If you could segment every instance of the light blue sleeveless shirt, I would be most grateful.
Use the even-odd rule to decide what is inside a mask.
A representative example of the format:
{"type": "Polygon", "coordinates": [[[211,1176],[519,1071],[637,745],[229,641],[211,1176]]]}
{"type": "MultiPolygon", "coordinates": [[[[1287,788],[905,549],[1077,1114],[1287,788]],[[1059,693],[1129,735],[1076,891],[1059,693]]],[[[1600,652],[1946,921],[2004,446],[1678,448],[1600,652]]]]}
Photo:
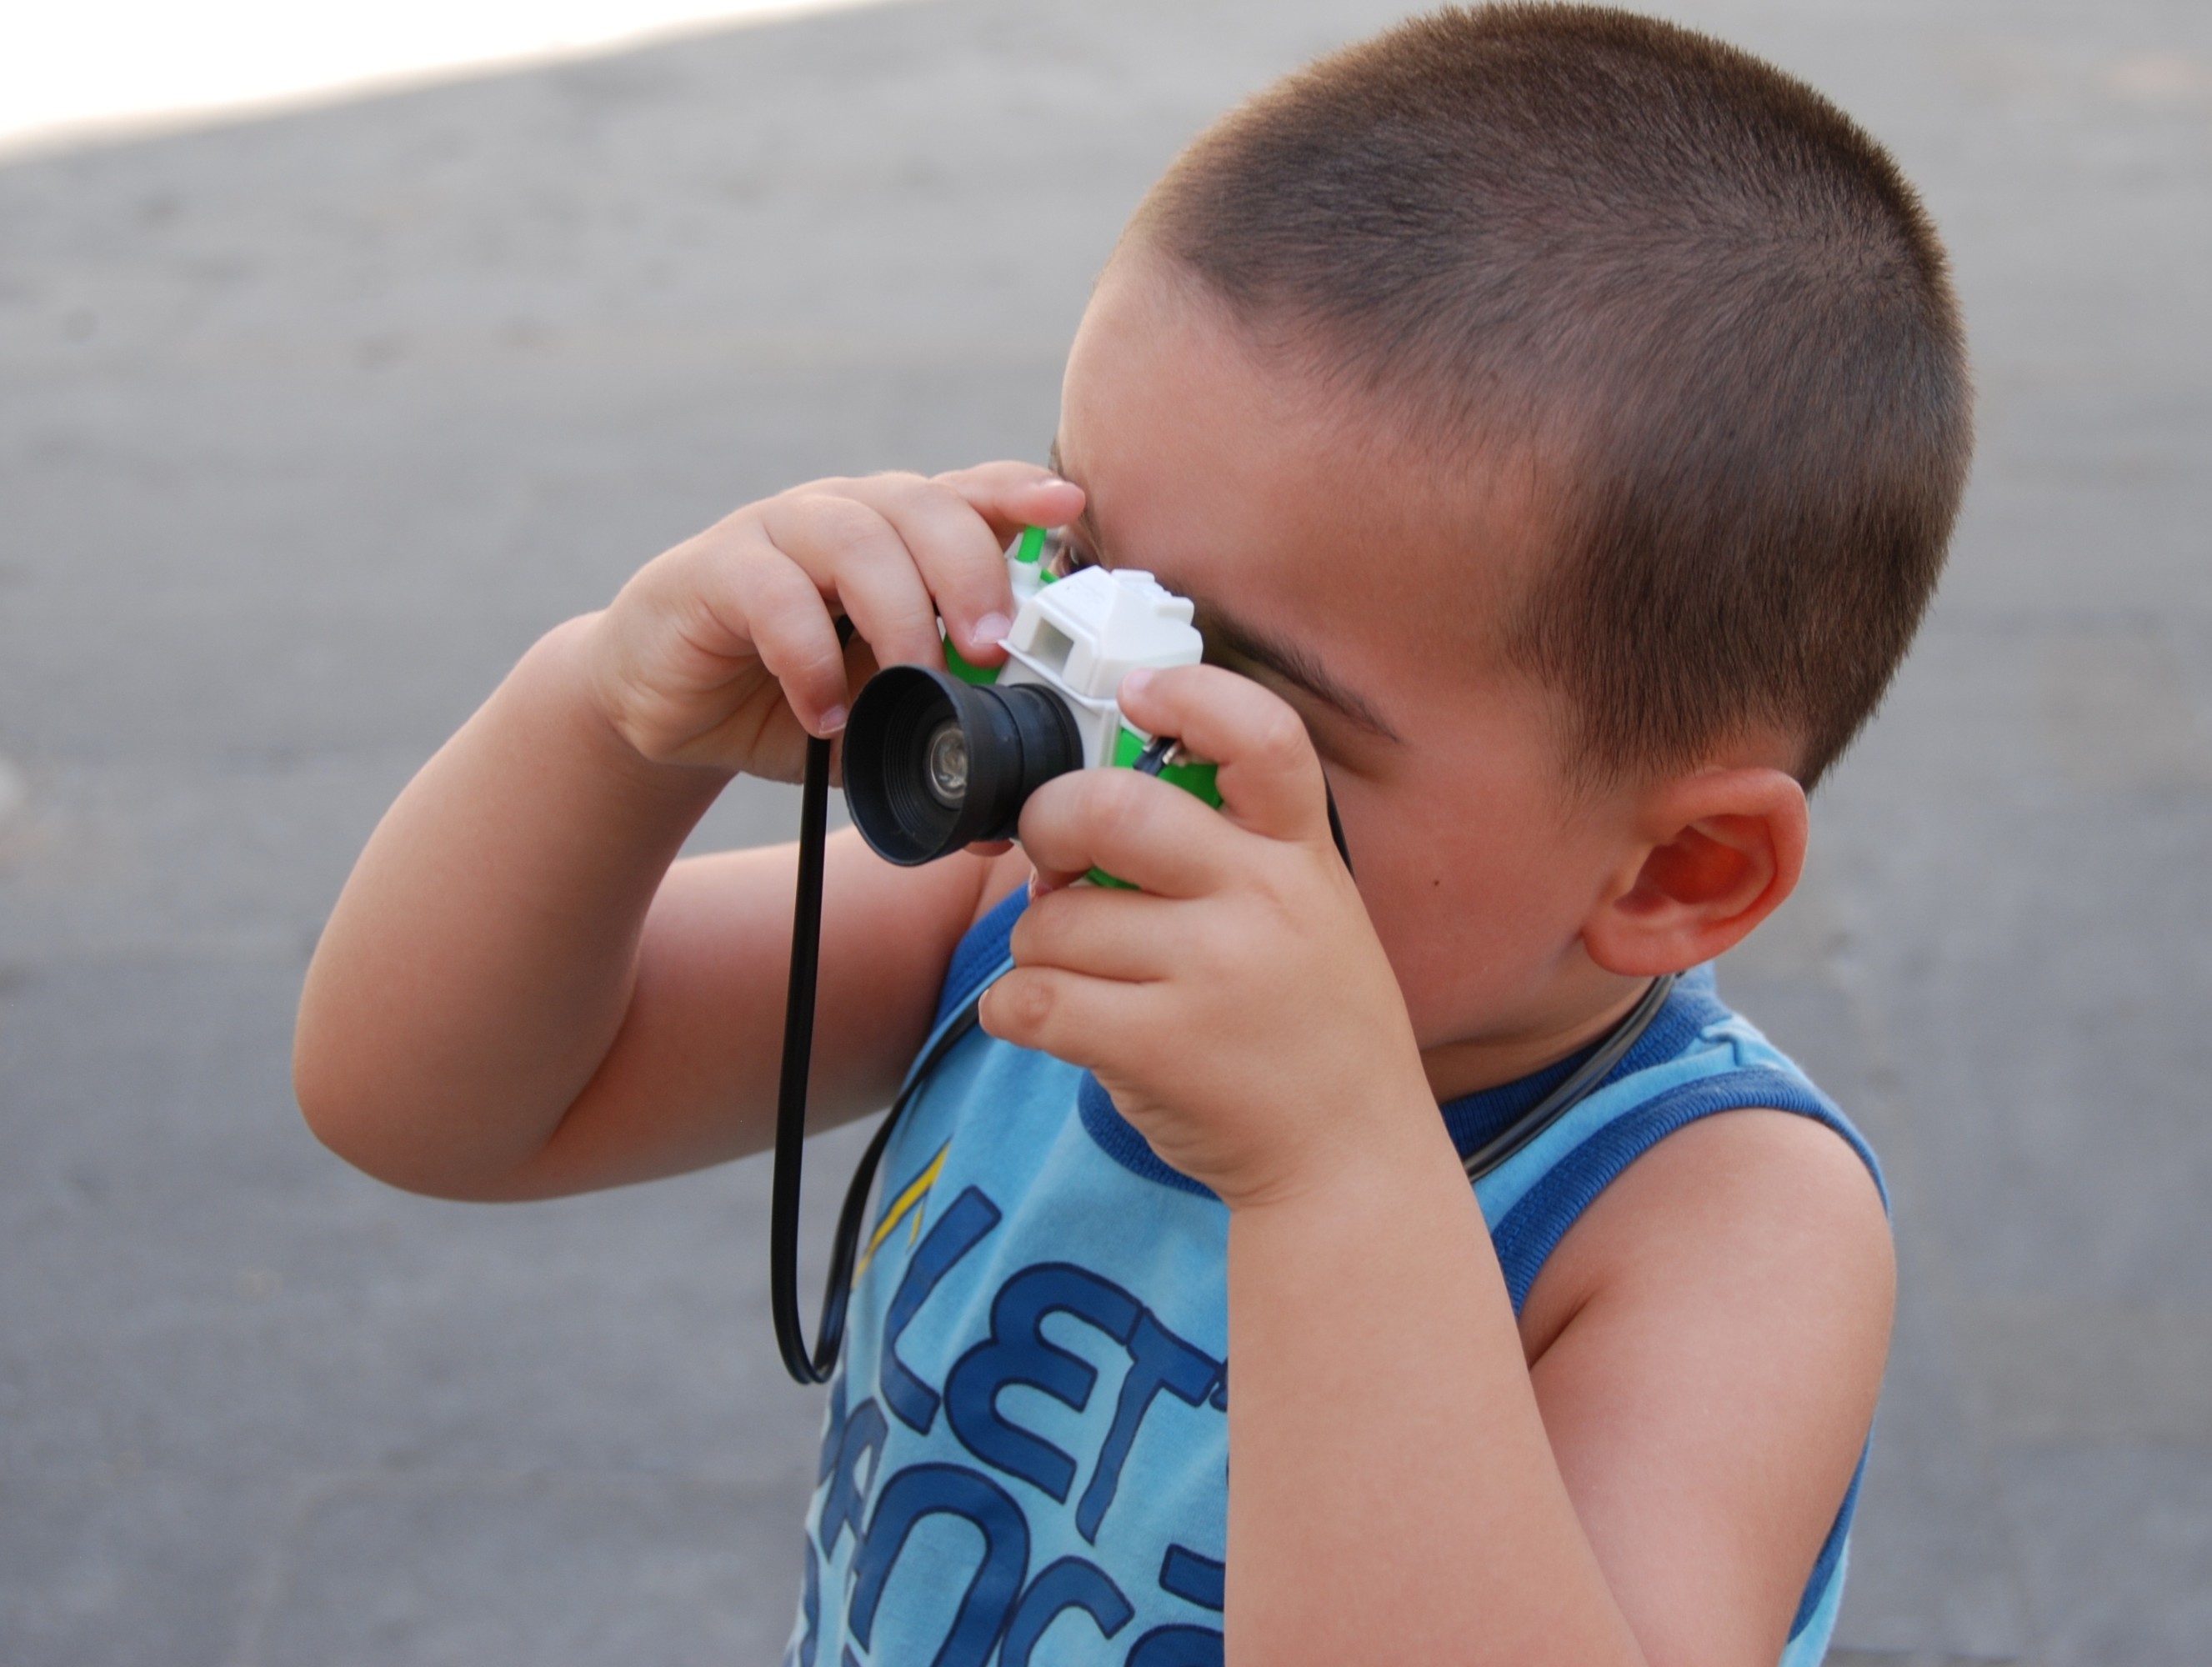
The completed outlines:
{"type": "MultiPolygon", "coordinates": [[[[831,1390],[805,1550],[804,1588],[786,1667],[1218,1667],[1227,1496],[1226,1210],[1210,1191],[1161,1163],[1088,1072],[971,1031],[946,1052],[909,1105],[884,1154],[881,1199],[852,1299],[847,1349],[831,1390]]],[[[1549,1252],[1598,1192],[1658,1139],[1704,1115],[1754,1105],[1796,1111],[1828,1124],[1875,1166],[1861,1136],[1795,1065],[1719,1001],[1706,970],[1684,977],[1651,1025],[1598,1088],[1475,1187],[1517,1311],[1549,1252]]],[[[1805,1588],[1783,1667],[1807,1667],[1825,1654],[1841,1596],[1856,1478],[1805,1588]]],[[[1017,892],[971,930],[952,960],[936,1023],[941,1033],[1006,966],[1008,938],[1026,898],[1017,892]]],[[[1461,1152],[1472,1152],[1534,1105],[1578,1062],[1569,1060],[1528,1078],[1449,1103],[1442,1112],[1461,1152]]]]}

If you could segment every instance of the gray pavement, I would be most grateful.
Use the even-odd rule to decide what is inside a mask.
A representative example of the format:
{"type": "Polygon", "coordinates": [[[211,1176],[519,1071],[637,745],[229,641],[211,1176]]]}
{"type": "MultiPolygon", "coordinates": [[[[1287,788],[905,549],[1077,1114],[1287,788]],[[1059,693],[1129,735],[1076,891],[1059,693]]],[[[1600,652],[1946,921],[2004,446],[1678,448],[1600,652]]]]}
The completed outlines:
{"type": "MultiPolygon", "coordinates": [[[[787,1627],[818,1403],[781,1380],[766,1331],[762,1165],[548,1207],[466,1209],[386,1192],[325,1155],[297,1122],[285,1077],[291,1002],[321,918],[381,805],[539,630],[604,598],[636,563],[742,499],[813,473],[1039,453],[1054,418],[1059,356],[1119,221],[1176,146],[1233,95],[1392,15],[1386,3],[922,0],[191,135],[0,165],[0,1662],[163,1667],[769,1662],[787,1627]]],[[[1906,1284],[1838,1661],[2203,1664],[2212,1645],[2212,1126],[2203,1115],[2212,962],[2212,12],[2190,0],[1698,0],[1674,8],[1810,76],[1887,137],[1924,188],[1958,257],[1984,391],[1981,460],[1947,593],[1884,717],[1820,800],[1807,891],[1726,973],[1732,992],[1861,1116],[1890,1165],[1906,1284]]],[[[789,798],[744,787],[714,815],[702,843],[786,837],[789,798]]],[[[851,1156],[847,1137],[817,1156],[817,1214],[851,1156]]]]}

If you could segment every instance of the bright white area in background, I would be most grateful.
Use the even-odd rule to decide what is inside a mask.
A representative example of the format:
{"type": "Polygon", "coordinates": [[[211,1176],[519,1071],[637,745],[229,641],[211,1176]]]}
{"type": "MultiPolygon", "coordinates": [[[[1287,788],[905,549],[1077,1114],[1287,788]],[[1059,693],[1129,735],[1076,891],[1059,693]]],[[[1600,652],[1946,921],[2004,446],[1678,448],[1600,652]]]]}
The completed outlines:
{"type": "Polygon", "coordinates": [[[300,105],[493,67],[566,57],[732,21],[872,3],[868,0],[0,0],[0,151],[41,149],[81,138],[185,125],[211,116],[300,105]]]}

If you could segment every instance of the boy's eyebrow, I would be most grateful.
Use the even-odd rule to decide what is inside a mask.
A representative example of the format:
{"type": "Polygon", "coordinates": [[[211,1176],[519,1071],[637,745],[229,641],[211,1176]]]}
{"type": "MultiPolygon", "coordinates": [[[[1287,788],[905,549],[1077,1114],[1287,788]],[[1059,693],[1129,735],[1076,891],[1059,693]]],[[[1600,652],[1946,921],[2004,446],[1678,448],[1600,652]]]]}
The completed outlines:
{"type": "MultiPolygon", "coordinates": [[[[1101,566],[1111,566],[1107,560],[1103,540],[1094,517],[1087,491],[1084,508],[1073,524],[1094,558],[1101,566]]],[[[1052,473],[1064,479],[1067,478],[1060,457],[1059,444],[1056,436],[1050,441],[1046,465],[1052,473]]]]}
{"type": "Polygon", "coordinates": [[[1264,668],[1326,706],[1363,731],[1395,744],[1402,739],[1365,698],[1335,679],[1310,653],[1297,644],[1267,634],[1233,618],[1214,605],[1195,598],[1198,625],[1210,648],[1264,668]]]}
{"type": "MultiPolygon", "coordinates": [[[[1215,605],[1194,596],[1198,626],[1212,650],[1219,650],[1269,671],[1370,734],[1395,743],[1402,739],[1363,697],[1340,683],[1306,649],[1242,623],[1215,605]]],[[[1085,508],[1073,524],[1100,566],[1112,566],[1086,496],[1085,508]]],[[[1066,479],[1056,436],[1048,448],[1048,468],[1066,479]]]]}

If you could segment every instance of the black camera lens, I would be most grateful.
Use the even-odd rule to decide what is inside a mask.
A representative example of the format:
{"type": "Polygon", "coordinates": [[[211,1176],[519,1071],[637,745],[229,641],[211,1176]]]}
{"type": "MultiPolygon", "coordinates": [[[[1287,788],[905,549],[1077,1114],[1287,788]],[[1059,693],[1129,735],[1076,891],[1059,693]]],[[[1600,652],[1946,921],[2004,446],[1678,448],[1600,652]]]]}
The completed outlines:
{"type": "Polygon", "coordinates": [[[872,678],[854,702],[843,745],[843,776],[852,818],[872,849],[893,863],[915,867],[975,842],[1012,838],[1025,800],[1045,781],[1082,765],[1081,741],[1069,703],[1049,688],[1024,683],[1003,688],[970,684],[942,672],[915,666],[893,666],[872,678]]]}
{"type": "Polygon", "coordinates": [[[966,734],[957,718],[948,718],[939,725],[930,737],[927,751],[927,786],[940,805],[957,811],[965,803],[969,774],[969,753],[966,734]]]}

